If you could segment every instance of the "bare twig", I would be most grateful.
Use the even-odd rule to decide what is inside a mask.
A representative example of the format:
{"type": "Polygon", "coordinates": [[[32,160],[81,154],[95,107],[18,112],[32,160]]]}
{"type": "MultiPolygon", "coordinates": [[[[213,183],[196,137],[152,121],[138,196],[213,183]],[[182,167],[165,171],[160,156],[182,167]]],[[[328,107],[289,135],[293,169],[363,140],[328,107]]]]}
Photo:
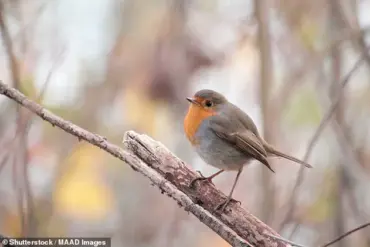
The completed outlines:
{"type": "MultiPolygon", "coordinates": [[[[356,217],[358,221],[362,221],[363,223],[363,219],[366,219],[366,215],[360,207],[359,205],[358,198],[355,197],[354,193],[355,193],[353,188],[351,187],[353,186],[347,186],[346,191],[345,191],[347,195],[347,202],[348,202],[350,206],[349,207],[352,212],[354,217],[356,217]]],[[[368,229],[366,232],[365,230],[364,236],[367,242],[370,243],[370,232],[368,229]]],[[[352,181],[347,182],[350,183],[352,183],[352,181]]]]}
{"type": "Polygon", "coordinates": [[[334,244],[335,243],[339,241],[353,233],[369,226],[370,226],[370,222],[365,224],[364,224],[354,229],[347,232],[335,239],[319,247],[327,247],[334,244]]]}
{"type": "Polygon", "coordinates": [[[39,103],[40,103],[43,101],[45,94],[50,82],[54,72],[61,64],[63,60],[66,48],[64,46],[59,53],[58,52],[57,57],[50,69],[47,75],[46,79],[42,88],[38,96],[36,101],[39,103]]]}
{"type": "Polygon", "coordinates": [[[125,162],[134,169],[150,179],[155,186],[175,200],[180,206],[184,207],[186,211],[190,212],[233,246],[272,246],[283,247],[288,245],[277,241],[264,235],[266,233],[276,236],[280,236],[277,233],[243,208],[237,203],[229,205],[224,213],[220,215],[210,213],[217,204],[224,200],[226,196],[212,185],[206,183],[194,189],[188,187],[191,180],[198,176],[196,172],[192,170],[161,144],[152,140],[150,137],[137,134],[131,131],[125,134],[124,143],[126,150],[124,150],[115,145],[108,142],[105,138],[87,131],[80,127],[55,115],[38,104],[28,99],[19,91],[0,82],[0,93],[17,102],[46,121],[77,137],[81,140],[84,140],[102,149],[125,162]]]}
{"type": "MultiPolygon", "coordinates": [[[[319,138],[326,125],[332,116],[335,110],[339,103],[342,96],[342,92],[338,92],[334,101],[331,106],[327,111],[320,123],[312,138],[309,143],[303,160],[307,162],[309,157],[311,154],[315,145],[319,138]]],[[[289,200],[289,204],[290,206],[285,217],[280,226],[279,229],[282,229],[286,223],[288,223],[293,215],[296,204],[296,198],[298,190],[304,179],[304,169],[302,165],[299,170],[297,178],[289,200]]],[[[367,55],[362,55],[358,61],[357,61],[353,67],[343,79],[341,83],[341,88],[344,88],[348,83],[351,77],[364,61],[367,55]]]]}
{"type": "Polygon", "coordinates": [[[3,154],[4,156],[0,162],[0,174],[3,167],[4,167],[7,162],[9,158],[9,154],[5,153],[3,154]]]}

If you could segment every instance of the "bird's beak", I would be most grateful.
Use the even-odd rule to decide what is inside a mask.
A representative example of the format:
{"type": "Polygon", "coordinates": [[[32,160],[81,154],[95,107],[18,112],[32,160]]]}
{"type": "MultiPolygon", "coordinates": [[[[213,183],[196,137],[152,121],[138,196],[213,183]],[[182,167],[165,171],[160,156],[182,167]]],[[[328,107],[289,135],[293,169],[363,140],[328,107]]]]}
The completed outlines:
{"type": "Polygon", "coordinates": [[[194,104],[199,105],[199,104],[195,99],[188,97],[186,98],[190,103],[194,104]]]}

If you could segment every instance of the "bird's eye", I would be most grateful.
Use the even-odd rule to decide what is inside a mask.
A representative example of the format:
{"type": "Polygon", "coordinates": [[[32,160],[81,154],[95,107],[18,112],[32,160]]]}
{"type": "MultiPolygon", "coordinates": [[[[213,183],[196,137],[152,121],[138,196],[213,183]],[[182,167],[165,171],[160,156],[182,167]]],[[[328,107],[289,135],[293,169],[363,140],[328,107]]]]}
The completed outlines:
{"type": "Polygon", "coordinates": [[[212,107],[213,105],[212,101],[208,100],[205,101],[205,106],[208,107],[212,107]]]}

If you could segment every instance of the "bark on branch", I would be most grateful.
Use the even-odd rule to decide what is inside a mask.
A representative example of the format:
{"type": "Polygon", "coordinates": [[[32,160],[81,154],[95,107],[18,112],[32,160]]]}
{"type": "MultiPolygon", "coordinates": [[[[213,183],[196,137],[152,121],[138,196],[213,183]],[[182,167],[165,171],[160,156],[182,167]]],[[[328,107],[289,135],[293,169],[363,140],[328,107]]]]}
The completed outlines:
{"type": "Polygon", "coordinates": [[[41,106],[27,98],[17,90],[8,86],[0,81],[0,93],[15,101],[48,122],[75,136],[80,140],[84,140],[102,149],[123,161],[127,164],[134,170],[149,178],[154,185],[159,188],[161,192],[166,194],[177,202],[180,207],[191,213],[220,236],[233,246],[285,247],[292,246],[272,236],[280,237],[277,233],[246,210],[241,207],[238,203],[230,203],[225,212],[220,215],[215,213],[211,213],[213,208],[227,197],[213,185],[209,183],[197,184],[196,188],[189,188],[190,181],[199,175],[173,154],[165,147],[161,143],[157,142],[145,135],[141,135],[131,131],[126,132],[124,136],[124,149],[108,142],[107,140],[55,115],[41,106]]]}

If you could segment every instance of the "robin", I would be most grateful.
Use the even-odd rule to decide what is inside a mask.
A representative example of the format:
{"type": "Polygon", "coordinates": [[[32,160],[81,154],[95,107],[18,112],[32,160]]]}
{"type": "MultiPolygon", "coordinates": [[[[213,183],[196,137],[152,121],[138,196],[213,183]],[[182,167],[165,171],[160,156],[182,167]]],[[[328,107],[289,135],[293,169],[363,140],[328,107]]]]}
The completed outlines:
{"type": "Polygon", "coordinates": [[[240,175],[244,166],[254,159],[259,161],[267,167],[271,171],[275,173],[268,162],[267,158],[271,156],[278,156],[295,162],[312,169],[312,166],[305,162],[276,150],[276,149],[265,141],[259,134],[256,126],[253,121],[248,115],[235,105],[231,103],[221,94],[212,90],[205,89],[196,92],[194,96],[186,99],[191,103],[184,121],[184,130],[188,139],[200,157],[208,164],[221,170],[208,177],[198,177],[191,181],[190,186],[193,186],[196,181],[202,181],[206,180],[212,183],[212,179],[225,171],[238,171],[231,190],[227,198],[214,209],[223,211],[232,199],[232,195],[240,175]]]}

